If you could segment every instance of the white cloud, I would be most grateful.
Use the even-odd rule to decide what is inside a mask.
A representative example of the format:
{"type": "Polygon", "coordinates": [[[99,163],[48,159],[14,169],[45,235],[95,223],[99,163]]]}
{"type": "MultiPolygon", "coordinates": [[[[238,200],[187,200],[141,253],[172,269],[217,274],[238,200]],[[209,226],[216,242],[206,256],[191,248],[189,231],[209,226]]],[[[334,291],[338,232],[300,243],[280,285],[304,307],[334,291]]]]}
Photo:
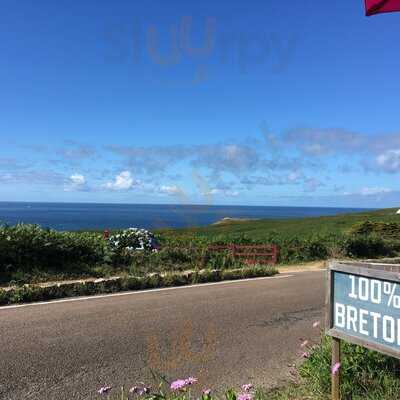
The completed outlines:
{"type": "Polygon", "coordinates": [[[75,191],[82,190],[86,189],[86,181],[85,177],[81,174],[75,174],[71,175],[65,185],[64,188],[65,191],[75,191]]]}
{"type": "Polygon", "coordinates": [[[319,188],[323,186],[326,186],[322,182],[314,178],[306,178],[304,182],[304,191],[309,192],[314,192],[319,188]]]}
{"type": "Polygon", "coordinates": [[[83,175],[79,174],[73,174],[75,175],[71,175],[70,178],[71,182],[76,185],[84,185],[86,182],[85,177],[83,175]]]}
{"type": "Polygon", "coordinates": [[[128,171],[122,171],[120,174],[115,177],[114,181],[110,181],[104,184],[103,186],[105,189],[118,191],[122,191],[131,189],[135,184],[136,183],[131,175],[132,174],[128,171]]]}
{"type": "Polygon", "coordinates": [[[386,171],[387,172],[393,173],[398,172],[400,171],[400,149],[395,149],[397,150],[389,150],[377,156],[376,161],[379,167],[386,171]]]}
{"type": "Polygon", "coordinates": [[[392,191],[392,189],[380,187],[365,187],[361,189],[359,193],[362,195],[366,196],[373,195],[377,195],[391,193],[392,191]]]}
{"type": "Polygon", "coordinates": [[[230,145],[225,146],[224,150],[227,158],[230,159],[235,159],[241,152],[241,150],[238,145],[232,144],[230,145]]]}
{"type": "Polygon", "coordinates": [[[169,185],[164,185],[160,187],[159,192],[163,194],[172,195],[182,195],[183,193],[182,189],[175,185],[167,186],[169,185]]]}
{"type": "Polygon", "coordinates": [[[287,182],[290,183],[298,183],[298,181],[302,178],[302,174],[298,172],[291,172],[287,177],[287,182]]]}
{"type": "Polygon", "coordinates": [[[389,188],[379,187],[364,187],[359,190],[355,192],[346,192],[343,194],[348,196],[351,195],[372,196],[388,194],[393,192],[393,190],[389,188]]]}
{"type": "Polygon", "coordinates": [[[239,194],[239,192],[234,190],[230,190],[214,188],[212,189],[211,189],[202,193],[203,196],[213,196],[222,195],[226,197],[237,197],[239,194]]]}
{"type": "Polygon", "coordinates": [[[313,144],[306,145],[303,147],[303,151],[307,154],[315,156],[318,156],[326,154],[330,152],[330,148],[319,143],[315,143],[313,144]]]}

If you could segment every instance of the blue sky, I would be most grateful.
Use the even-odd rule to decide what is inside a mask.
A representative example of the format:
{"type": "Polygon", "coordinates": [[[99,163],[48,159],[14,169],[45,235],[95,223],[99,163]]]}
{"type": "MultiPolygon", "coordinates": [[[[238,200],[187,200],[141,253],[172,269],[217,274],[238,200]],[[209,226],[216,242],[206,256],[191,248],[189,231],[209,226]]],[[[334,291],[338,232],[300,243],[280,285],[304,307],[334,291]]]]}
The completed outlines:
{"type": "Polygon", "coordinates": [[[398,75],[400,60],[399,52],[400,14],[388,14],[365,18],[362,0],[329,2],[213,1],[191,2],[87,0],[83,2],[3,0],[0,16],[0,200],[154,203],[182,203],[385,207],[399,205],[400,139],[398,111],[400,82],[398,75]]]}

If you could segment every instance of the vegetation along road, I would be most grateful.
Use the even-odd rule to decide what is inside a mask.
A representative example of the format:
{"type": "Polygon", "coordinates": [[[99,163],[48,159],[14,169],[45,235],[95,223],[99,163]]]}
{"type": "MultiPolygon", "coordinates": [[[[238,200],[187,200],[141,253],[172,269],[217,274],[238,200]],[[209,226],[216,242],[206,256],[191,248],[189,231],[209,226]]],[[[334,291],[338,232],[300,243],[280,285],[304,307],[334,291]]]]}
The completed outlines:
{"type": "Polygon", "coordinates": [[[320,331],[312,327],[313,322],[323,317],[324,288],[324,271],[316,271],[285,273],[275,277],[168,289],[86,299],[71,299],[66,301],[0,308],[0,347],[1,351],[0,399],[43,399],[62,400],[99,398],[95,391],[103,384],[129,387],[142,381],[154,386],[153,373],[164,374],[169,379],[192,375],[199,378],[199,387],[205,386],[220,389],[250,381],[256,385],[276,386],[290,377],[290,365],[297,361],[301,352],[300,345],[303,339],[317,340],[320,331]]]}

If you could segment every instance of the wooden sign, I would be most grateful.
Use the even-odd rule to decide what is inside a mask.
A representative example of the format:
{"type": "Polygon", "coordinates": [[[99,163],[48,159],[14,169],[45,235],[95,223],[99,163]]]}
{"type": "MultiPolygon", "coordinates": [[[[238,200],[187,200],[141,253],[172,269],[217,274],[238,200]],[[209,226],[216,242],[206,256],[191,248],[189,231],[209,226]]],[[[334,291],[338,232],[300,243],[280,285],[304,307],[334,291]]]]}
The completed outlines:
{"type": "MultiPolygon", "coordinates": [[[[393,357],[400,358],[400,265],[394,264],[386,264],[343,262],[334,261],[329,263],[327,281],[326,315],[327,319],[326,324],[327,334],[333,337],[332,366],[340,362],[340,340],[344,340],[382,353],[393,357]]],[[[339,399],[339,374],[332,374],[332,396],[334,400],[339,399]]]]}

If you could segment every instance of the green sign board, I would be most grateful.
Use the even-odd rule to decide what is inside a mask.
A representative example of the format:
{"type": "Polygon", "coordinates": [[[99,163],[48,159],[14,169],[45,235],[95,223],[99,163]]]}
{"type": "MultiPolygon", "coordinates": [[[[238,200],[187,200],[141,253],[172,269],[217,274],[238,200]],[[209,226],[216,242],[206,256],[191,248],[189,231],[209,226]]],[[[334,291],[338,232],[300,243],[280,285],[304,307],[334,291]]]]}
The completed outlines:
{"type": "Polygon", "coordinates": [[[328,269],[327,300],[327,328],[328,334],[338,339],[342,339],[360,345],[400,359],[400,265],[385,264],[363,263],[331,262],[328,269]]]}

